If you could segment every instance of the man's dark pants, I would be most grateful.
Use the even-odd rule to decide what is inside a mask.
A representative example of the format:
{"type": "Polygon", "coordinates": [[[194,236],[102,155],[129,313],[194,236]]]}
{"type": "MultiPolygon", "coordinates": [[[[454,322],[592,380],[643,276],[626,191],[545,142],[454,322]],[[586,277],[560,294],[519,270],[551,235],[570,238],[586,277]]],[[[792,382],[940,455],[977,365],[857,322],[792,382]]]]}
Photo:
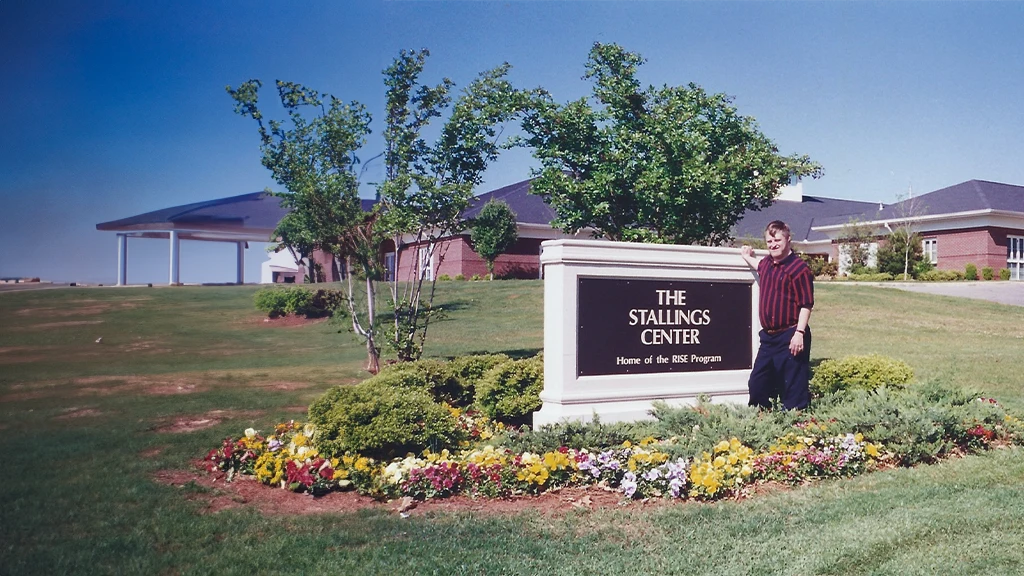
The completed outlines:
{"type": "Polygon", "coordinates": [[[750,397],[749,405],[770,408],[772,398],[780,398],[784,409],[804,409],[810,404],[809,381],[810,374],[809,359],[811,343],[810,327],[806,328],[803,351],[794,357],[788,348],[797,327],[792,327],[770,335],[764,330],[759,331],[760,344],[748,383],[750,397]]]}

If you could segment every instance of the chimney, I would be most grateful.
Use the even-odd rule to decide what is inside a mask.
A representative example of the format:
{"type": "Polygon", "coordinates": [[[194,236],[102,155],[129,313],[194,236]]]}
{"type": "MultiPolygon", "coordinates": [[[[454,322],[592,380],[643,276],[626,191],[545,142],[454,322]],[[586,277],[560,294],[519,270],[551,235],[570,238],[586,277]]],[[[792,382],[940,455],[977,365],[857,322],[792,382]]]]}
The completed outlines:
{"type": "Polygon", "coordinates": [[[775,201],[802,202],[803,197],[802,182],[798,181],[794,184],[790,184],[780,188],[779,195],[775,201]]]}

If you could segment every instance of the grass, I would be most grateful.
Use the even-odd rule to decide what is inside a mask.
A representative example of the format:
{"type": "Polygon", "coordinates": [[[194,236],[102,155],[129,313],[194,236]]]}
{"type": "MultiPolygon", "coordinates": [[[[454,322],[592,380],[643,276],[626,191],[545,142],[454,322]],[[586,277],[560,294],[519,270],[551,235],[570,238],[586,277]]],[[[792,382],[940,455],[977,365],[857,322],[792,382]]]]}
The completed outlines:
{"type": "MultiPolygon", "coordinates": [[[[138,289],[74,289],[0,294],[0,448],[6,473],[0,487],[0,574],[118,573],[573,574],[638,573],[685,574],[1018,574],[1024,566],[1024,453],[1014,449],[762,495],[746,501],[580,511],[557,517],[534,512],[503,516],[462,513],[431,513],[406,519],[381,511],[311,516],[264,516],[249,506],[206,515],[194,497],[210,488],[165,486],[150,479],[156,470],[182,468],[224,438],[251,426],[265,429],[280,420],[303,417],[304,405],[329,386],[362,379],[363,350],[342,324],[324,322],[295,327],[269,326],[251,306],[253,287],[186,287],[138,289]],[[159,431],[176,417],[210,415],[218,409],[218,425],[181,435],[159,431]]],[[[921,375],[977,388],[1024,413],[1024,386],[1019,378],[1024,309],[871,287],[821,285],[813,321],[815,359],[876,352],[904,359],[921,375]]],[[[426,354],[443,357],[475,351],[532,354],[542,346],[542,289],[539,281],[439,283],[438,301],[449,311],[432,329],[426,354]]]]}

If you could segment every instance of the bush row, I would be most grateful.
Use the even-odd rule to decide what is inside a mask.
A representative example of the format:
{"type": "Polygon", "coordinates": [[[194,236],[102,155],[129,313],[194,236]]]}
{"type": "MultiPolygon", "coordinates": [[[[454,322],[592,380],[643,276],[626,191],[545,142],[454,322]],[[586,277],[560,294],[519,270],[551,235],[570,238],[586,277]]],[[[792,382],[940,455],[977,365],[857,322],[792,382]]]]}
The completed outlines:
{"type": "MultiPolygon", "coordinates": [[[[917,273],[914,278],[919,281],[950,281],[979,280],[978,268],[973,264],[967,264],[964,271],[931,269],[917,273]]],[[[840,281],[852,281],[881,282],[902,279],[902,275],[895,275],[888,273],[881,273],[867,267],[860,273],[849,273],[845,276],[837,276],[833,274],[815,272],[816,268],[812,266],[812,272],[817,277],[825,276],[840,281]]],[[[984,267],[981,271],[980,279],[992,281],[997,278],[1004,281],[1010,279],[1010,271],[1004,267],[997,272],[992,267],[984,267]]]]}

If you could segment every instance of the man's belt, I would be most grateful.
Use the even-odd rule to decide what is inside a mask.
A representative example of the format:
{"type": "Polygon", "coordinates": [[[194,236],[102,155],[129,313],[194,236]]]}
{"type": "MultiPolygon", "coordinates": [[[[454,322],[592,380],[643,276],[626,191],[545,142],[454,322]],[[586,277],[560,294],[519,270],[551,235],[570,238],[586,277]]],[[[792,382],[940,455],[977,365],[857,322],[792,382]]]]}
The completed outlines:
{"type": "Polygon", "coordinates": [[[770,335],[775,335],[786,331],[796,327],[796,324],[785,327],[776,329],[765,329],[765,332],[770,335]]]}

